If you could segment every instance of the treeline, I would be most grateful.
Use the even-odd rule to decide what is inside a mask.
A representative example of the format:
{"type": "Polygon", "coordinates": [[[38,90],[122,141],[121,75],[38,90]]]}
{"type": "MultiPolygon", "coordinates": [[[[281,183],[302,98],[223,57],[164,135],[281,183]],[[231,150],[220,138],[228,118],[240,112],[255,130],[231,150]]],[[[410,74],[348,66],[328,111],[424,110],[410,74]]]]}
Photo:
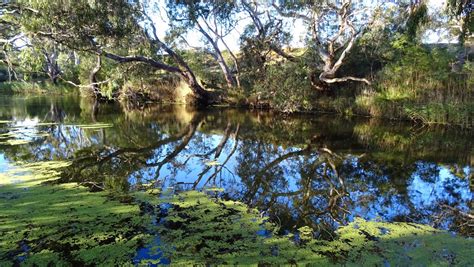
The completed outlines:
{"type": "Polygon", "coordinates": [[[138,102],[148,100],[193,102],[204,105],[223,103],[273,108],[287,112],[314,110],[418,120],[428,123],[453,123],[470,127],[474,124],[472,43],[473,37],[472,2],[460,0],[451,0],[438,10],[430,10],[426,0],[408,1],[401,0],[391,1],[246,1],[127,1],[123,0],[65,1],[3,1],[0,5],[1,56],[0,75],[2,87],[29,86],[35,82],[71,85],[98,98],[120,98],[138,102]],[[455,44],[426,44],[426,40],[437,36],[444,42],[455,38],[459,41],[455,44]]]}

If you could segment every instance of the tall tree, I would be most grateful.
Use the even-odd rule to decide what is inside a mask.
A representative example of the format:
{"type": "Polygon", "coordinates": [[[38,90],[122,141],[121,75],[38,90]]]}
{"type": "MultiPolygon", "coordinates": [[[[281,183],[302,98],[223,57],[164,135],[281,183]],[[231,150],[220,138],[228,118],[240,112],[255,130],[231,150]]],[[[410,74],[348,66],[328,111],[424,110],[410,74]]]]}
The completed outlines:
{"type": "Polygon", "coordinates": [[[237,22],[234,17],[238,11],[236,3],[231,1],[217,1],[213,2],[203,1],[175,1],[169,0],[167,3],[167,12],[170,19],[169,20],[172,31],[179,32],[182,39],[184,34],[192,30],[197,30],[201,35],[206,45],[204,49],[207,53],[211,55],[218,64],[229,88],[241,85],[238,79],[238,67],[237,58],[230,48],[224,38],[235,28],[237,22]],[[222,44],[229,54],[235,69],[231,69],[230,65],[226,60],[219,44],[222,44]]]}
{"type": "Polygon", "coordinates": [[[459,29],[460,29],[459,40],[461,44],[464,44],[466,38],[473,38],[474,32],[474,3],[470,0],[447,0],[447,8],[448,14],[455,18],[457,20],[459,29]]]}
{"type": "Polygon", "coordinates": [[[313,70],[319,73],[316,78],[312,79],[313,85],[318,88],[323,88],[330,84],[349,81],[357,81],[371,84],[367,79],[350,76],[337,77],[337,73],[341,66],[345,63],[347,56],[353,49],[356,41],[364,30],[372,24],[373,20],[373,15],[376,8],[376,4],[361,0],[357,1],[346,0],[340,1],[325,0],[325,1],[285,2],[278,3],[274,2],[273,7],[283,16],[302,20],[308,29],[309,34],[309,47],[314,50],[319,58],[322,62],[321,70],[313,70]]]}
{"type": "Polygon", "coordinates": [[[252,22],[250,27],[251,29],[251,35],[243,36],[243,41],[248,44],[254,42],[253,46],[259,46],[261,50],[271,51],[284,58],[291,61],[295,60],[295,57],[285,52],[282,46],[290,41],[290,34],[284,31],[282,19],[275,16],[269,11],[270,6],[254,1],[242,0],[241,4],[244,11],[250,18],[252,22]]]}
{"type": "Polygon", "coordinates": [[[5,65],[8,73],[8,80],[12,82],[12,79],[18,79],[17,71],[16,73],[15,68],[15,64],[11,54],[19,52],[18,47],[14,44],[25,37],[21,32],[19,26],[11,21],[17,14],[13,11],[8,9],[7,1],[0,4],[0,43],[1,47],[0,62],[5,65]]]}
{"type": "Polygon", "coordinates": [[[9,9],[22,13],[18,18],[23,30],[33,37],[49,38],[76,51],[83,51],[102,56],[123,64],[134,62],[146,64],[158,70],[177,74],[187,83],[194,94],[192,101],[202,104],[206,104],[210,101],[209,94],[198,82],[193,72],[180,55],[163,42],[158,36],[157,27],[148,15],[145,4],[140,1],[112,0],[113,1],[103,0],[89,1],[83,0],[66,2],[62,1],[33,1],[22,0],[9,4],[9,9]]]}

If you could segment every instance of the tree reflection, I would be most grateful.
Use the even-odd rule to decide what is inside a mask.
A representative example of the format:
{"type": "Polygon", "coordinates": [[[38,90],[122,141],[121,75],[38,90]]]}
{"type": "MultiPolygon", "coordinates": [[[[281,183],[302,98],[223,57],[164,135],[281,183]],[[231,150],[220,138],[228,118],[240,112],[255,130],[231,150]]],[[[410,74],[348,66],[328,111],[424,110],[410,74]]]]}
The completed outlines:
{"type": "MultiPolygon", "coordinates": [[[[141,109],[121,111],[118,107],[105,104],[96,105],[87,101],[80,102],[80,108],[61,101],[40,102],[38,110],[12,108],[16,119],[33,115],[57,124],[38,125],[34,129],[46,134],[35,136],[32,142],[19,146],[2,146],[2,154],[11,161],[71,160],[72,164],[64,170],[60,182],[77,181],[95,190],[111,190],[119,193],[151,187],[179,190],[223,187],[222,197],[239,200],[266,213],[272,221],[280,225],[280,231],[294,231],[301,226],[310,226],[322,237],[330,238],[336,226],[347,224],[357,216],[375,220],[421,222],[448,229],[455,229],[469,234],[473,232],[469,213],[472,203],[472,139],[457,132],[451,136],[448,130],[418,130],[414,133],[402,125],[386,125],[370,121],[350,121],[300,116],[284,118],[263,112],[245,112],[229,109],[200,111],[187,109],[181,106],[145,107],[141,109]],[[77,124],[110,123],[112,128],[89,129],[78,127],[77,124]]],[[[3,125],[2,132],[12,130],[3,125]]]]}

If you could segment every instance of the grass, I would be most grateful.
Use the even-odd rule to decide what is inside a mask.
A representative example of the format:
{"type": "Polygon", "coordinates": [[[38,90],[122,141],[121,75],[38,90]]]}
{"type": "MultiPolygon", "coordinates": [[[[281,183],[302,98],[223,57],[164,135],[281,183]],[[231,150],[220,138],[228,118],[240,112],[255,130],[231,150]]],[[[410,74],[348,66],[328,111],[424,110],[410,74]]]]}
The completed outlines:
{"type": "Polygon", "coordinates": [[[36,82],[14,81],[12,82],[0,82],[0,93],[7,94],[27,94],[25,95],[34,94],[62,94],[75,92],[76,88],[66,84],[61,84],[55,85],[51,83],[47,82],[36,82]]]}

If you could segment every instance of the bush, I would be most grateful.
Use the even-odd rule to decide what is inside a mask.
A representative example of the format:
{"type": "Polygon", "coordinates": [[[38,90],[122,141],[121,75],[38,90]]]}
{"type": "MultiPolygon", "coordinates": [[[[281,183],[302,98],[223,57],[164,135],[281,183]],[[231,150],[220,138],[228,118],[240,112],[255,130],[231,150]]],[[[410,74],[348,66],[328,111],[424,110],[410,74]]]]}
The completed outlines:
{"type": "Polygon", "coordinates": [[[302,63],[288,62],[278,62],[268,66],[267,65],[265,77],[253,85],[253,93],[255,94],[265,101],[269,102],[270,106],[279,110],[286,112],[290,112],[313,109],[312,103],[315,95],[307,75],[306,67],[302,63]]]}

